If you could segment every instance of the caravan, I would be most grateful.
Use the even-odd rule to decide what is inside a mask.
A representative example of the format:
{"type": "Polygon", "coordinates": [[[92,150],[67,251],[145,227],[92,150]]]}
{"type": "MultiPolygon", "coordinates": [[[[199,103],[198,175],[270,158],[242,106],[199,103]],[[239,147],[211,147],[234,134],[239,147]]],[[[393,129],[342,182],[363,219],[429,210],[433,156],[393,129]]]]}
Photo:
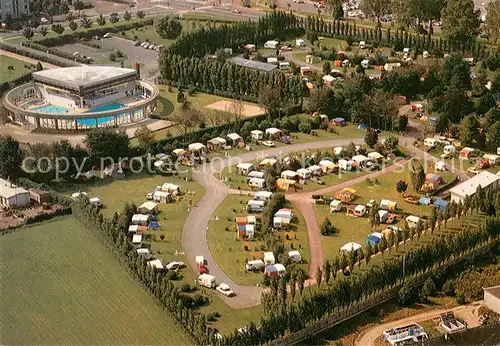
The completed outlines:
{"type": "Polygon", "coordinates": [[[247,211],[250,212],[262,212],[264,209],[266,202],[262,200],[251,200],[247,202],[247,211]]]}

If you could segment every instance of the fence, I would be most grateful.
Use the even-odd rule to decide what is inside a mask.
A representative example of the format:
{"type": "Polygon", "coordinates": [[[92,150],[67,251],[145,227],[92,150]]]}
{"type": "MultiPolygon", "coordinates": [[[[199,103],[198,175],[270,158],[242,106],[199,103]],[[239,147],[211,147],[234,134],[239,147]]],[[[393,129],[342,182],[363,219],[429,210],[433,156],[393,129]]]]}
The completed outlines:
{"type": "MultiPolygon", "coordinates": [[[[401,280],[389,288],[378,293],[373,294],[356,303],[344,308],[340,309],[335,313],[313,324],[306,327],[299,331],[274,341],[269,344],[274,345],[294,345],[335,326],[373,308],[395,298],[405,281],[401,280]]],[[[429,276],[434,272],[439,271],[443,271],[451,267],[464,260],[472,258],[478,255],[486,254],[498,240],[497,239],[490,242],[486,242],[456,257],[451,256],[448,261],[426,269],[424,272],[418,273],[409,278],[406,278],[406,281],[410,280],[416,286],[422,285],[429,276]]]]}

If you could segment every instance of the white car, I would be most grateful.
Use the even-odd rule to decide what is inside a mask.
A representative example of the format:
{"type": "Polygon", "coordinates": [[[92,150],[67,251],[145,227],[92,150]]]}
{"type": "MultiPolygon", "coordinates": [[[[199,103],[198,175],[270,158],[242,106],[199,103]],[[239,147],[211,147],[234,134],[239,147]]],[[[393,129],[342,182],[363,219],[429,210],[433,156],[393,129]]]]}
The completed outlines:
{"type": "Polygon", "coordinates": [[[43,16],[40,20],[40,21],[42,24],[47,23],[50,21],[44,17],[43,16]]]}
{"type": "Polygon", "coordinates": [[[304,0],[293,0],[294,3],[304,3],[304,0]]]}
{"type": "Polygon", "coordinates": [[[267,147],[275,147],[275,146],[274,142],[270,141],[264,141],[262,144],[267,147]]]}
{"type": "Polygon", "coordinates": [[[104,38],[108,38],[112,37],[112,34],[111,33],[107,33],[103,35],[104,38]]]}
{"type": "Polygon", "coordinates": [[[182,262],[178,261],[174,261],[169,263],[164,267],[168,270],[175,270],[183,267],[186,265],[182,262]]]}
{"type": "Polygon", "coordinates": [[[216,287],[216,290],[223,294],[224,295],[228,297],[230,297],[234,295],[234,292],[230,289],[229,285],[225,284],[226,283],[221,283],[220,285],[216,287]]]}

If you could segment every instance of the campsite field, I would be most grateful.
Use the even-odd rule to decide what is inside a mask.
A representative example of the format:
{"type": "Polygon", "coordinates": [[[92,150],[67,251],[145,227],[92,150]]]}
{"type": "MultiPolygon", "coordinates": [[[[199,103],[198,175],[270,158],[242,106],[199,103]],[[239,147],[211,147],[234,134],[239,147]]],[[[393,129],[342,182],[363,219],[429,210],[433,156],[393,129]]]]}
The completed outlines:
{"type": "Polygon", "coordinates": [[[166,344],[186,345],[190,343],[166,312],[159,308],[141,287],[120,266],[92,234],[81,227],[77,221],[70,217],[22,229],[0,237],[0,242],[2,249],[0,256],[1,291],[0,310],[0,340],[2,344],[166,344]]]}
{"type": "MultiPolygon", "coordinates": [[[[219,206],[209,222],[209,228],[207,237],[210,251],[220,268],[233,280],[238,284],[249,285],[260,283],[262,280],[262,272],[256,273],[248,273],[244,270],[246,261],[256,259],[263,259],[264,242],[260,240],[245,240],[237,238],[235,224],[235,217],[248,215],[246,208],[246,202],[252,198],[246,195],[229,195],[219,206]],[[247,245],[248,251],[244,250],[247,245]]],[[[291,230],[287,232],[283,231],[278,232],[280,238],[285,246],[285,253],[293,249],[298,250],[306,261],[306,264],[301,265],[307,273],[310,259],[310,252],[307,233],[304,219],[295,209],[293,214],[298,215],[298,223],[292,224],[291,230]],[[286,238],[288,234],[289,239],[286,238]]]]}

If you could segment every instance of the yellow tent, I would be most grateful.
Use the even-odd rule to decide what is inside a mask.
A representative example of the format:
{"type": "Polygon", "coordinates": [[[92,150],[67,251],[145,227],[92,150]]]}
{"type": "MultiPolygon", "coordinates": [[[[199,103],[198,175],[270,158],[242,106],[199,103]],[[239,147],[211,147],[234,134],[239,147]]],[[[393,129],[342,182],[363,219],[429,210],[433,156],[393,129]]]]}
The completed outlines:
{"type": "Polygon", "coordinates": [[[280,178],[280,179],[277,180],[276,183],[277,188],[286,191],[288,191],[290,188],[295,186],[296,182],[295,180],[285,179],[280,178]]]}

